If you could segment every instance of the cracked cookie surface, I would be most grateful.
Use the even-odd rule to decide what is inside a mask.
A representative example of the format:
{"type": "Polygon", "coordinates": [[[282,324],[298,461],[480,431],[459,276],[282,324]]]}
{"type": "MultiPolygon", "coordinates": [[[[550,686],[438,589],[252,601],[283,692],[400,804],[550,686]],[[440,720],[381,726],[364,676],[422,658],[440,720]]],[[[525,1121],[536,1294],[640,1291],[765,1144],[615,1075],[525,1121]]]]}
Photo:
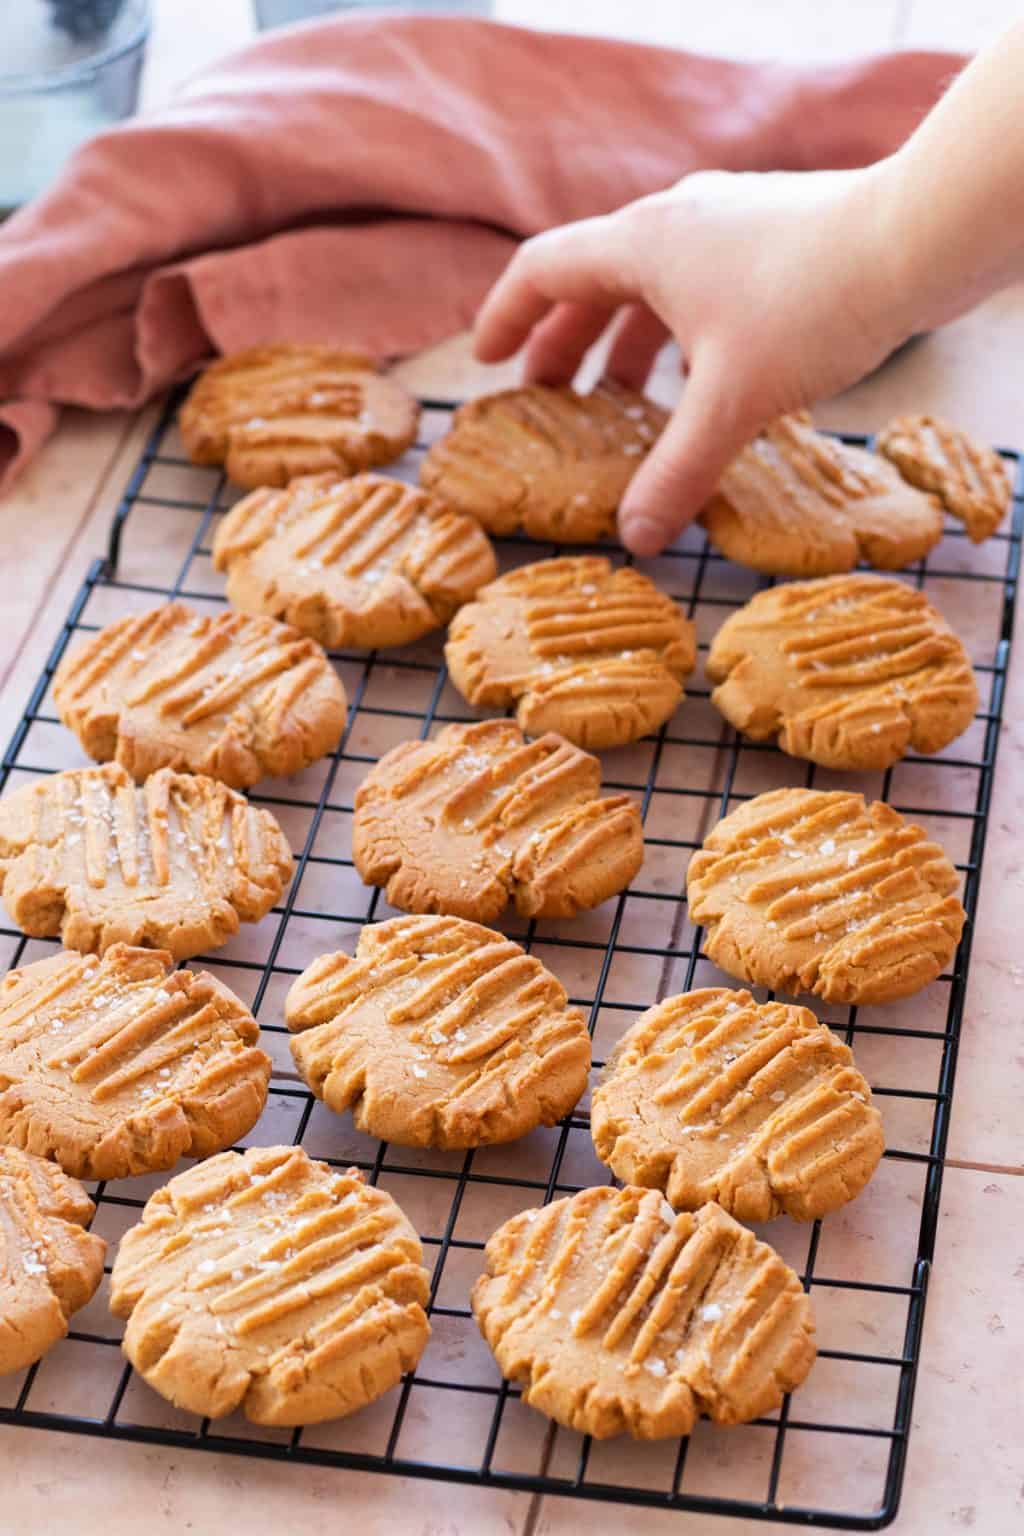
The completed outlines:
{"type": "Polygon", "coordinates": [[[363,881],[385,887],[388,903],[409,912],[442,913],[483,921],[496,919],[510,901],[525,916],[571,917],[621,891],[639,870],[643,856],[643,832],[638,806],[625,795],[600,796],[600,762],[552,732],[528,743],[510,720],[446,726],[433,740],[404,742],[387,753],[370,771],[354,797],[353,859],[363,881]]]}
{"type": "Polygon", "coordinates": [[[479,925],[450,917],[405,917],[362,928],[355,956],[338,953],[320,957],[293,983],[286,1001],[286,1023],[295,1034],[290,1046],[299,1071],[314,1093],[338,1113],[351,1109],[358,1130],[403,1145],[463,1148],[513,1140],[540,1125],[553,1125],[571,1110],[585,1090],[590,1063],[590,1041],[582,1012],[569,1006],[564,988],[538,960],[501,934],[479,925]]]}
{"type": "Polygon", "coordinates": [[[319,644],[292,628],[269,619],[227,613],[200,616],[178,601],[141,615],[125,617],[106,627],[61,661],[54,680],[54,698],[62,720],[76,734],[89,756],[101,761],[116,759],[139,783],[162,766],[209,775],[235,788],[247,788],[267,775],[293,775],[335,748],[346,723],[346,699],[342,684],[319,644]]]}
{"type": "Polygon", "coordinates": [[[667,413],[640,393],[606,385],[584,396],[571,388],[533,384],[468,401],[456,410],[449,432],[430,449],[420,469],[420,483],[438,493],[452,506],[475,517],[489,532],[504,536],[521,529],[531,538],[568,542],[589,542],[614,532],[617,509],[631,479],[665,425],[667,413]]]}
{"type": "Polygon", "coordinates": [[[97,953],[118,942],[167,950],[178,960],[226,942],[239,928],[240,920],[259,921],[279,898],[292,872],[292,856],[278,822],[266,811],[252,806],[239,794],[211,778],[159,769],[139,788],[119,763],[69,770],[26,785],[0,798],[0,892],[13,921],[32,937],[60,937],[66,948],[97,953]]]}
{"type": "Polygon", "coordinates": [[[813,1313],[797,1276],[772,1249],[715,1204],[677,1215],[658,1191],[603,1186],[513,1217],[494,1233],[485,1248],[486,1271],[473,1287],[472,1304],[479,1326],[506,1378],[523,1381],[522,1400],[570,1428],[602,1439],[625,1431],[639,1440],[688,1434],[701,1413],[719,1423],[736,1424],[770,1412],[804,1380],[815,1358],[813,1313]]]}
{"type": "Polygon", "coordinates": [[[343,1173],[310,1159],[300,1147],[283,1146],[222,1153],[175,1177],[147,1201],[140,1221],[123,1236],[112,1272],[110,1306],[115,1316],[128,1319],[123,1352],[151,1387],[180,1408],[217,1419],[238,1409],[253,1423],[288,1426],[346,1416],[382,1395],[416,1364],[431,1332],[424,1309],[430,1291],[419,1238],[390,1194],[365,1184],[355,1168],[343,1173]]]}
{"type": "Polygon", "coordinates": [[[600,749],[625,744],[657,728],[671,716],[683,697],[683,681],[696,664],[695,628],[673,601],[633,567],[614,567],[603,557],[582,556],[548,560],[518,568],[486,586],[453,619],[444,653],[453,683],[471,704],[501,711],[515,704],[519,727],[533,735],[555,730],[584,748],[600,749]]]}
{"type": "Polygon", "coordinates": [[[979,699],[973,671],[959,638],[922,593],[893,578],[856,574],[782,585],[760,593],[724,623],[713,639],[705,671],[713,685],[712,701],[732,725],[756,741],[775,739],[784,752],[836,769],[884,770],[910,751],[936,753],[968,728],[979,699]]]}
{"type": "Polygon", "coordinates": [[[981,542],[995,532],[1009,509],[1012,494],[1009,472],[1000,454],[940,418],[927,415],[894,418],[877,436],[876,450],[894,463],[905,480],[914,486],[937,494],[946,510],[962,521],[972,542],[981,542]]]}
{"type": "Polygon", "coordinates": [[[940,846],[883,801],[866,804],[862,794],[787,788],[759,795],[722,819],[692,858],[687,873],[689,912],[694,922],[707,926],[703,949],[712,962],[745,981],[794,994],[810,991],[831,1002],[879,1003],[911,995],[935,979],[953,959],[966,915],[956,895],[960,876],[940,846]]]}
{"type": "Polygon", "coordinates": [[[942,537],[942,514],[937,499],[909,485],[885,458],[817,432],[807,412],[780,417],[751,442],[730,464],[699,519],[713,545],[731,560],[771,575],[815,576],[846,572],[862,560],[880,569],[896,569],[924,556],[942,537]]]}
{"type": "Polygon", "coordinates": [[[95,1208],[82,1186],[53,1164],[13,1146],[0,1146],[0,1375],[15,1371],[35,1362],[67,1334],[70,1316],[88,1303],[102,1279],[106,1244],[99,1236],[83,1230],[95,1208]]]}
{"type": "Polygon", "coordinates": [[[296,479],[284,490],[257,490],[235,505],[223,520],[212,545],[215,568],[227,572],[227,596],[235,609],[282,619],[327,646],[379,647],[408,644],[449,621],[458,608],[496,575],[496,561],[490,542],[475,519],[447,507],[442,501],[401,481],[366,473],[346,480],[327,474],[296,479]]]}
{"type": "Polygon", "coordinates": [[[277,344],[253,348],[221,358],[200,374],[178,416],[182,440],[189,457],[199,465],[223,464],[230,479],[242,487],[283,486],[296,476],[312,473],[352,474],[395,459],[414,441],[420,405],[400,384],[378,372],[374,361],[364,354],[324,346],[277,344]]]}
{"type": "Polygon", "coordinates": [[[881,1118],[849,1048],[808,1009],[776,1002],[757,1003],[749,992],[710,988],[672,997],[645,1012],[617,1043],[592,1097],[591,1130],[597,1154],[623,1182],[660,1189],[676,1209],[696,1210],[711,1199],[742,1222],[763,1222],[783,1212],[799,1221],[819,1218],[856,1197],[871,1177],[885,1148],[881,1118]]]}
{"type": "Polygon", "coordinates": [[[67,951],[9,972],[0,983],[0,1141],[55,1160],[67,1174],[84,1179],[121,1178],[169,1168],[183,1156],[204,1157],[227,1147],[252,1128],[264,1107],[272,1063],[258,1045],[259,1029],[252,1015],[222,983],[209,974],[174,970],[170,954],[116,944],[100,958],[67,951]]]}

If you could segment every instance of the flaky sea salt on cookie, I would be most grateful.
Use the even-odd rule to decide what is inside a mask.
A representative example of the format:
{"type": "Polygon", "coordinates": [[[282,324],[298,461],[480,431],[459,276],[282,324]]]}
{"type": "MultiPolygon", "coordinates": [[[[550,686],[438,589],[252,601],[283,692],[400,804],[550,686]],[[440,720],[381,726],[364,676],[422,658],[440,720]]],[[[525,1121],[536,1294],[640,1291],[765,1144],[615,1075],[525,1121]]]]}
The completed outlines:
{"type": "Polygon", "coordinates": [[[348,475],[398,458],[414,440],[420,405],[397,382],[378,373],[372,359],[361,353],[322,346],[278,344],[253,348],[221,358],[199,376],[181,410],[179,424],[186,452],[196,464],[223,464],[230,479],[242,486],[285,485],[295,476],[326,471],[348,475]]]}
{"type": "Polygon", "coordinates": [[[500,711],[515,705],[518,724],[529,734],[556,731],[583,747],[599,749],[625,744],[657,728],[670,717],[683,697],[683,681],[696,664],[695,629],[670,597],[632,567],[614,567],[603,557],[566,557],[523,566],[489,584],[457,614],[450,627],[445,657],[454,684],[471,704],[500,711]]]}
{"type": "Polygon", "coordinates": [[[7,910],[20,929],[35,937],[60,937],[67,948],[98,953],[119,942],[167,950],[178,960],[226,942],[244,921],[258,921],[271,909],[292,874],[292,856],[280,827],[268,811],[251,806],[240,794],[209,778],[160,769],[138,788],[118,763],[100,767],[69,770],[23,786],[0,799],[0,890],[7,910]]]}
{"type": "Polygon", "coordinates": [[[644,1013],[617,1043],[591,1101],[591,1131],[597,1154],[623,1182],[662,1189],[675,1209],[695,1210],[712,1199],[741,1222],[761,1222],[783,1213],[801,1221],[821,1217],[857,1196],[872,1176],[884,1149],[881,1118],[849,1048],[808,1009],[776,1002],[757,1003],[749,992],[712,988],[671,997],[644,1013]]]}
{"type": "Polygon", "coordinates": [[[994,449],[973,439],[969,434],[936,417],[907,415],[892,420],[876,438],[876,450],[894,463],[905,480],[921,489],[936,493],[947,511],[962,521],[972,542],[981,542],[995,532],[1008,511],[1012,495],[1010,477],[1004,461],[994,449]]]}
{"type": "Polygon", "coordinates": [[[476,399],[458,407],[449,432],[431,448],[421,467],[420,481],[456,508],[473,516],[493,534],[506,535],[521,529],[532,538],[572,543],[593,541],[614,531],[617,510],[628,484],[664,426],[668,414],[641,394],[606,384],[583,396],[570,388],[533,384],[476,399]]]}
{"type": "Polygon", "coordinates": [[[54,1160],[71,1176],[88,1179],[121,1178],[169,1168],[183,1156],[202,1157],[226,1148],[252,1128],[264,1107],[272,1063],[258,1046],[259,1028],[249,1010],[220,982],[206,972],[175,971],[170,954],[116,944],[99,959],[68,950],[7,973],[0,985],[0,1140],[54,1160]]]}
{"type": "Polygon", "coordinates": [[[397,480],[369,473],[344,480],[330,474],[297,478],[284,490],[258,490],[235,505],[223,520],[213,542],[215,568],[227,572],[227,595],[234,608],[282,619],[328,646],[382,647],[408,644],[449,620],[457,609],[497,574],[495,555],[487,537],[473,517],[452,510],[437,498],[397,480]]]}
{"type": "Polygon", "coordinates": [[[852,793],[789,788],[758,795],[720,821],[691,860],[686,879],[690,917],[705,926],[704,951],[715,964],[746,981],[795,994],[808,991],[835,1003],[880,1003],[911,995],[938,977],[953,959],[966,915],[956,895],[960,877],[943,850],[890,806],[852,793]]]}
{"type": "Polygon", "coordinates": [[[861,560],[880,569],[896,569],[926,555],[942,537],[942,515],[937,499],[910,486],[887,459],[816,432],[807,412],[780,417],[743,449],[727,469],[700,518],[712,544],[731,560],[772,575],[817,576],[849,571],[861,560]]]}
{"type": "Polygon", "coordinates": [[[178,1407],[216,1419],[237,1410],[256,1423],[291,1426],[344,1417],[376,1399],[417,1363],[431,1331],[424,1311],[430,1285],[417,1233],[389,1193],[365,1184],[355,1168],[344,1173],[310,1159],[300,1147],[284,1146],[222,1153],[175,1177],[148,1200],[139,1222],[122,1237],[111,1277],[110,1306],[115,1316],[127,1319],[123,1350],[144,1381],[178,1407]]]}
{"type": "Polygon", "coordinates": [[[513,1140],[540,1125],[553,1125],[572,1109],[585,1089],[590,1063],[590,1041],[582,1012],[569,1006],[564,988],[539,961],[503,935],[474,923],[448,917],[402,917],[362,929],[354,957],[339,952],[316,959],[293,984],[286,1001],[286,1023],[296,1033],[291,1045],[297,1068],[314,1093],[338,1113],[351,1109],[358,1129],[401,1145],[463,1148],[513,1140]]]}
{"type": "Polygon", "coordinates": [[[812,1309],[798,1278],[773,1249],[714,1204],[677,1216],[658,1191],[602,1186],[517,1215],[498,1228],[485,1247],[485,1272],[473,1287],[472,1305],[479,1326],[506,1378],[523,1382],[522,1400],[571,1429],[603,1438],[625,1432],[640,1440],[687,1435],[701,1413],[722,1424],[741,1423],[771,1412],[808,1374],[816,1355],[812,1309]]]}
{"type": "Polygon", "coordinates": [[[385,887],[389,904],[411,912],[441,912],[487,922],[497,918],[511,900],[525,917],[570,917],[622,891],[640,868],[643,856],[643,835],[639,807],[625,795],[601,796],[599,760],[551,732],[529,743],[514,722],[503,720],[445,727],[433,740],[404,742],[387,753],[370,771],[356,793],[353,826],[353,860],[363,881],[385,887]]]}
{"type": "Polygon", "coordinates": [[[979,697],[973,671],[961,641],[922,593],[893,578],[853,574],[781,585],[760,593],[724,623],[712,642],[705,673],[715,686],[711,701],[734,726],[755,740],[776,739],[783,752],[836,769],[884,770],[912,750],[925,754],[939,751],[962,733],[972,721],[979,697]]]}
{"type": "Polygon", "coordinates": [[[83,1230],[95,1208],[82,1186],[53,1164],[13,1146],[0,1147],[0,1375],[15,1371],[35,1362],[67,1334],[70,1316],[88,1303],[102,1279],[106,1244],[99,1236],[83,1230]]]}
{"type": "Polygon", "coordinates": [[[346,723],[346,699],[342,684],[319,644],[286,625],[238,614],[200,615],[179,601],[108,625],[63,659],[54,678],[54,699],[63,722],[76,733],[88,755],[100,761],[115,759],[139,782],[161,767],[207,774],[235,788],[247,788],[266,776],[295,774],[336,747],[346,723]]]}

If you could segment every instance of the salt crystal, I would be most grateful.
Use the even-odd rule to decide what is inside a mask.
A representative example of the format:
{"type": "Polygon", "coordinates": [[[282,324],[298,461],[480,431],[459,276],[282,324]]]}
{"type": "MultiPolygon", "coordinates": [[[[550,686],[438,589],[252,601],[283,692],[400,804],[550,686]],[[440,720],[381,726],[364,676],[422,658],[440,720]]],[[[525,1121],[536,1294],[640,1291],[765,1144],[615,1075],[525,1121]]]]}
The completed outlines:
{"type": "Polygon", "coordinates": [[[672,1207],[666,1200],[662,1200],[660,1207],[661,1214],[664,1220],[671,1225],[675,1223],[676,1214],[672,1207]]]}
{"type": "Polygon", "coordinates": [[[555,1307],[550,1307],[548,1314],[552,1319],[560,1319],[562,1315],[561,1310],[555,1307]]]}
{"type": "Polygon", "coordinates": [[[237,1268],[232,1271],[231,1275],[232,1281],[239,1282],[244,1278],[244,1270],[237,1268]]]}
{"type": "Polygon", "coordinates": [[[882,728],[880,722],[874,722],[871,726],[871,730],[873,734],[879,734],[882,728]]]}
{"type": "Polygon", "coordinates": [[[569,1321],[572,1329],[574,1332],[579,1323],[582,1316],[582,1309],[576,1309],[570,1312],[569,1321]]]}
{"type": "Polygon", "coordinates": [[[667,1371],[667,1367],[665,1361],[661,1359],[655,1358],[645,1362],[645,1367],[649,1373],[656,1377],[664,1377],[667,1371]]]}
{"type": "Polygon", "coordinates": [[[412,1071],[413,1075],[419,1079],[423,1079],[427,1077],[427,1070],[424,1068],[413,1064],[412,1071]]]}
{"type": "Polygon", "coordinates": [[[852,868],[858,863],[859,853],[857,849],[850,849],[847,854],[847,867],[852,868]]]}
{"type": "Polygon", "coordinates": [[[777,921],[773,920],[769,920],[767,923],[767,927],[771,930],[775,930],[779,927],[777,921]]]}
{"type": "Polygon", "coordinates": [[[718,1303],[711,1303],[701,1307],[701,1315],[703,1320],[708,1321],[715,1321],[721,1318],[723,1314],[723,1309],[718,1303]]]}
{"type": "Polygon", "coordinates": [[[199,1263],[197,1267],[199,1272],[204,1273],[211,1273],[216,1269],[216,1265],[215,1261],[207,1259],[199,1263]]]}
{"type": "Polygon", "coordinates": [[[460,1028],[455,1030],[454,1035],[455,1040],[462,1043],[467,1037],[466,1032],[460,1028]]]}
{"type": "Polygon", "coordinates": [[[786,1097],[785,1090],[779,1089],[771,1093],[770,1098],[773,1102],[780,1103],[784,1101],[786,1097]]]}
{"type": "Polygon", "coordinates": [[[822,842],[818,851],[824,856],[830,856],[835,852],[836,848],[835,840],[832,837],[822,842]]]}
{"type": "Polygon", "coordinates": [[[429,1033],[429,1038],[433,1044],[443,1044],[445,1040],[444,1034],[440,1031],[436,1029],[431,1029],[429,1033]]]}

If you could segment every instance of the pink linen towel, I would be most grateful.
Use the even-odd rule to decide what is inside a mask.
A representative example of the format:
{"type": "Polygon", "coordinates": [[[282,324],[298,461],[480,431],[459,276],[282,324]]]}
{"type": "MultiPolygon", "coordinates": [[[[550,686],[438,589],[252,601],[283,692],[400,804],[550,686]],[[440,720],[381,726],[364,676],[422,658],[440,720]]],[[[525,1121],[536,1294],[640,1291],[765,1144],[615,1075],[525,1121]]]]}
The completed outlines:
{"type": "Polygon", "coordinates": [[[136,407],[212,353],[277,339],[333,341],[384,355],[410,352],[463,328],[520,239],[554,224],[605,212],[698,168],[772,169],[855,166],[883,157],[905,139],[964,62],[950,53],[902,53],[819,67],[736,62],[598,38],[541,33],[477,20],[393,15],[347,17],[271,33],[197,77],[167,109],[100,135],[79,150],[50,191],[0,227],[0,486],[10,479],[54,428],[61,402],[97,408],[136,407]]]}

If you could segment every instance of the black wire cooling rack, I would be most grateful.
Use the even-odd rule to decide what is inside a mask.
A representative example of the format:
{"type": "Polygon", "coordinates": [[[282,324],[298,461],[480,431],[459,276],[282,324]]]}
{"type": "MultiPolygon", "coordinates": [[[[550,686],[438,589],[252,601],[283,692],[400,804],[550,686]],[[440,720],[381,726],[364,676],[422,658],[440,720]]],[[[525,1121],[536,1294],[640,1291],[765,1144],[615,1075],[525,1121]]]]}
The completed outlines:
{"type": "MultiPolygon", "coordinates": [[[[593,1441],[556,1427],[521,1404],[516,1388],[503,1382],[470,1317],[468,1294],[488,1233],[515,1211],[608,1179],[592,1152],[583,1104],[559,1126],[507,1146],[460,1153],[421,1152],[373,1142],[316,1102],[294,1075],[281,1020],[284,990],[316,953],[353,945],[361,925],[391,915],[379,892],[362,887],[349,858],[352,796],[367,767],[393,743],[471,714],[446,679],[440,637],[392,653],[335,653],[351,701],[346,732],[334,755],[292,780],[274,782],[250,797],[278,815],[297,853],[296,875],[280,907],[203,962],[253,1006],[276,1066],[267,1108],[248,1144],[293,1141],[343,1167],[354,1163],[397,1197],[420,1231],[431,1278],[432,1338],[416,1372],[385,1398],[350,1419],[297,1431],[263,1430],[236,1418],[212,1424],[174,1410],[134,1376],[118,1348],[121,1333],[100,1290],[59,1347],[22,1375],[0,1380],[0,1422],[173,1447],[206,1449],[529,1492],[850,1529],[879,1529],[895,1516],[903,1477],[1010,644],[1024,511],[1019,456],[1006,452],[1018,479],[1011,527],[977,548],[952,525],[930,558],[904,574],[931,596],[966,638],[978,673],[983,706],[967,735],[934,760],[911,756],[884,775],[839,777],[738,739],[713,710],[699,669],[680,712],[654,737],[604,756],[604,783],[638,796],[645,818],[645,861],[636,886],[575,921],[505,925],[553,969],[589,1017],[597,1067],[627,1023],[660,997],[719,979],[687,918],[684,889],[687,859],[719,817],[744,798],[779,784],[843,784],[889,800],[942,840],[963,874],[967,922],[953,970],[917,998],[883,1009],[818,1010],[855,1047],[885,1116],[888,1147],[881,1168],[860,1199],[823,1223],[774,1222],[766,1232],[815,1296],[820,1359],[800,1392],[774,1415],[729,1431],[702,1422],[687,1440],[650,1444],[593,1441]]],[[[90,568],[2,760],[1,789],[82,760],[48,698],[54,668],[77,633],[178,595],[204,610],[225,600],[210,561],[211,534],[232,496],[221,474],[189,465],[177,440],[172,398],[152,433],[114,516],[107,554],[90,568]]],[[[765,582],[715,555],[695,528],[648,570],[697,622],[701,658],[719,622],[765,582]]],[[[167,1175],[97,1185],[95,1229],[114,1242],[167,1175]]],[[[445,428],[452,402],[424,401],[424,438],[395,471],[412,478],[423,449],[445,428]]],[[[13,966],[53,948],[3,926],[0,953],[13,966]]],[[[498,544],[502,567],[562,551],[513,537],[498,544]]]]}

